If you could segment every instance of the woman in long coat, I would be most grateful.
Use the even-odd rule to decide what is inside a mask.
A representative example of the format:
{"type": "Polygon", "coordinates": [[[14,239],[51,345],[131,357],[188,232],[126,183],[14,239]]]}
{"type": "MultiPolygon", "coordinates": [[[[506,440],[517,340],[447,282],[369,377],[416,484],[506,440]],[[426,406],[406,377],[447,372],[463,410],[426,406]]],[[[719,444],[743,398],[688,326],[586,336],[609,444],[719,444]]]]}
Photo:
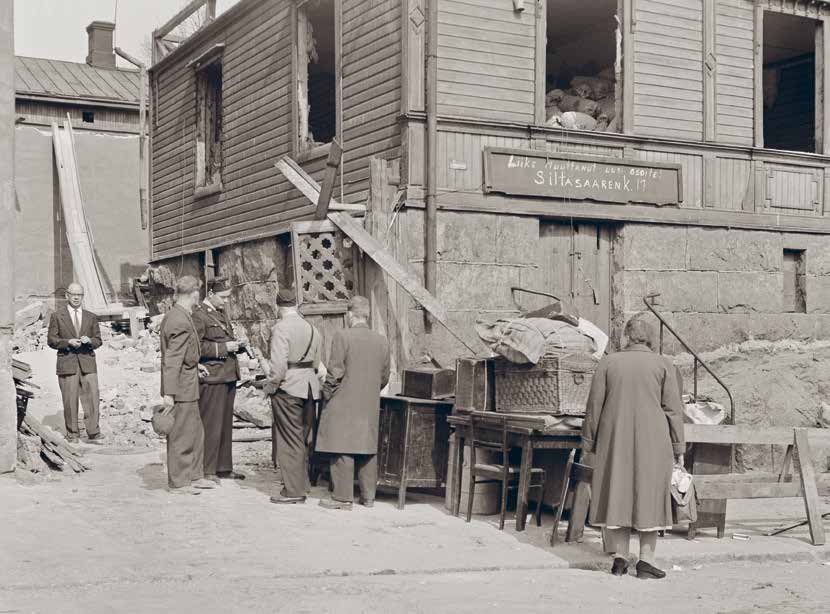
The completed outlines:
{"type": "Polygon", "coordinates": [[[583,449],[593,457],[592,498],[590,508],[590,524],[604,528],[606,551],[614,555],[612,574],[623,575],[627,574],[630,532],[639,532],[640,554],[636,575],[641,578],[662,578],[666,574],[654,566],[657,531],[672,528],[672,516],[670,486],[674,460],[681,464],[685,447],[681,400],[674,370],[667,360],[653,352],[654,329],[644,318],[632,318],[625,326],[626,350],[609,356],[600,363],[593,378],[583,429],[583,449]]]}

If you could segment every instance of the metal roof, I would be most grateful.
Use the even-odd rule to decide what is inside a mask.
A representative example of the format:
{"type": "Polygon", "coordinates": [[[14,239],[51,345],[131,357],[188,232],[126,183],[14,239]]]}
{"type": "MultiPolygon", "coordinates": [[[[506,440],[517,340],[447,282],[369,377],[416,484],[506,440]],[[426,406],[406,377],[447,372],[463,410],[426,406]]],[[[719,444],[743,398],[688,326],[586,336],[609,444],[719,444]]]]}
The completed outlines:
{"type": "Polygon", "coordinates": [[[35,98],[59,99],[69,101],[138,105],[139,99],[140,73],[136,70],[98,68],[87,64],[46,59],[15,56],[16,89],[17,95],[35,98]]]}

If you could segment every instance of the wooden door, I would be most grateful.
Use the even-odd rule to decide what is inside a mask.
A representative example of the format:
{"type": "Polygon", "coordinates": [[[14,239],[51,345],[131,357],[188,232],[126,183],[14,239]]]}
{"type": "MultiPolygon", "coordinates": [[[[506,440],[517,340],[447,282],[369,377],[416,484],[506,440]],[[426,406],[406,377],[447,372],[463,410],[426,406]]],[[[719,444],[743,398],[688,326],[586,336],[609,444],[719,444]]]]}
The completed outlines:
{"type": "Polygon", "coordinates": [[[539,256],[540,272],[538,278],[539,286],[535,289],[555,295],[574,304],[582,317],[594,323],[606,333],[610,333],[611,313],[611,254],[615,229],[613,225],[577,222],[541,222],[540,227],[539,256]]]}

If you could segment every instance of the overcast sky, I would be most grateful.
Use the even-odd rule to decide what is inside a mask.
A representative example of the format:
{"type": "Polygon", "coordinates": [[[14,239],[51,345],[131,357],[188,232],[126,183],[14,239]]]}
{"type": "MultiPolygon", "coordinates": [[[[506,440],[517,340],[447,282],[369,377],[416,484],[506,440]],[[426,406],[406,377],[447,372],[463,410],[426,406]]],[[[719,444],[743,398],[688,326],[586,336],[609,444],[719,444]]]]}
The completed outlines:
{"type": "MultiPolygon", "coordinates": [[[[87,54],[87,39],[86,26],[94,20],[111,21],[116,20],[115,44],[134,56],[144,59],[145,42],[153,29],[173,16],[173,15],[190,0],[14,0],[15,48],[17,55],[54,59],[78,62],[84,62],[87,54]]],[[[216,12],[221,13],[238,0],[218,0],[216,12]]]]}

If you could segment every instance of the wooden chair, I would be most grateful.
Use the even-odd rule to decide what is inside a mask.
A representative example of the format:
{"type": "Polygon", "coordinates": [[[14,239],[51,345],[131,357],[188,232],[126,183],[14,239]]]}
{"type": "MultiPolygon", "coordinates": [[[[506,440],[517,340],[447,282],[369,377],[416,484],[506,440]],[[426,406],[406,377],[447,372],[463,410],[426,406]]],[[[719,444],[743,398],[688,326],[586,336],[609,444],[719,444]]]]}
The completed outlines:
{"type": "MultiPolygon", "coordinates": [[[[470,522],[471,518],[476,484],[491,483],[501,483],[500,518],[499,527],[502,531],[504,527],[507,496],[510,489],[517,489],[520,481],[520,468],[509,464],[508,430],[507,425],[508,416],[501,416],[497,439],[492,426],[492,418],[486,419],[491,428],[487,429],[480,428],[485,419],[470,414],[470,449],[471,453],[469,479],[468,501],[466,521],[470,522]],[[477,452],[480,448],[501,453],[501,464],[478,463],[477,452]],[[478,476],[486,479],[477,480],[478,476]]],[[[544,497],[545,470],[531,467],[528,488],[536,488],[540,490],[535,514],[537,526],[541,526],[541,509],[544,497]]]]}
{"type": "MultiPolygon", "coordinates": [[[[567,498],[569,492],[573,491],[582,482],[590,483],[593,473],[593,469],[589,466],[574,462],[576,450],[572,449],[569,454],[565,470],[564,477],[556,510],[554,522],[550,540],[551,547],[555,546],[559,525],[567,498]]],[[[580,511],[572,508],[571,515],[571,525],[574,524],[575,515],[586,511],[584,508],[580,511]]]]}

